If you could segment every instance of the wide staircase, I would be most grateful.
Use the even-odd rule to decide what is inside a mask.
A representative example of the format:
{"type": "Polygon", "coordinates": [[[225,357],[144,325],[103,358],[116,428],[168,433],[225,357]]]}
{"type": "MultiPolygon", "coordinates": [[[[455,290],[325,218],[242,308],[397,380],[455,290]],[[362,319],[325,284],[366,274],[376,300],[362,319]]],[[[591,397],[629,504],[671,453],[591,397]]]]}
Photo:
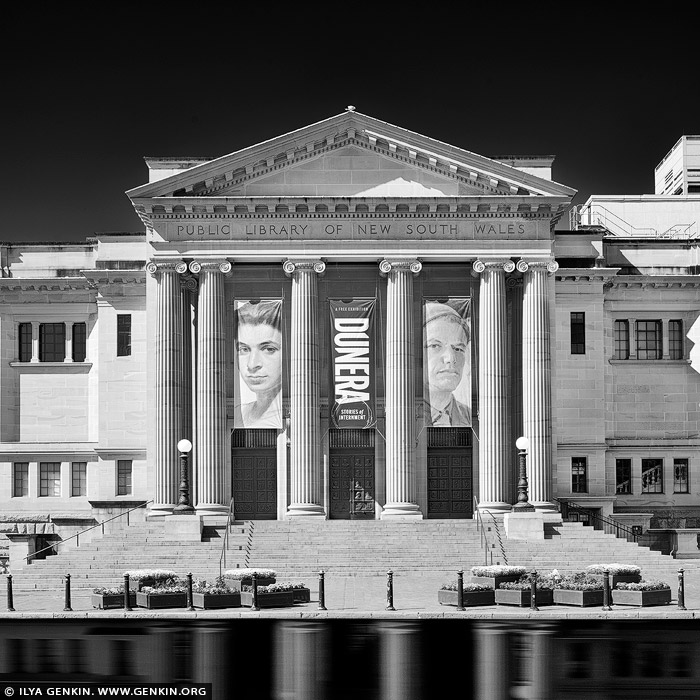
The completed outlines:
{"type": "Polygon", "coordinates": [[[134,523],[120,531],[103,535],[31,564],[11,563],[15,590],[54,590],[61,585],[66,574],[71,574],[71,586],[79,589],[120,585],[125,571],[139,569],[167,569],[184,576],[190,571],[194,578],[215,579],[221,569],[254,567],[275,569],[279,578],[316,577],[321,570],[335,576],[384,575],[390,570],[399,574],[453,576],[461,568],[468,578],[470,567],[491,564],[520,565],[543,572],[556,568],[562,573],[582,570],[589,564],[619,563],[639,565],[645,578],[661,578],[674,586],[679,566],[689,569],[700,569],[700,561],[681,561],[576,522],[546,525],[545,540],[533,541],[506,540],[501,522],[465,519],[459,520],[384,521],[308,520],[238,522],[230,524],[225,559],[222,555],[226,525],[205,527],[202,542],[175,542],[165,534],[162,521],[134,523]]]}

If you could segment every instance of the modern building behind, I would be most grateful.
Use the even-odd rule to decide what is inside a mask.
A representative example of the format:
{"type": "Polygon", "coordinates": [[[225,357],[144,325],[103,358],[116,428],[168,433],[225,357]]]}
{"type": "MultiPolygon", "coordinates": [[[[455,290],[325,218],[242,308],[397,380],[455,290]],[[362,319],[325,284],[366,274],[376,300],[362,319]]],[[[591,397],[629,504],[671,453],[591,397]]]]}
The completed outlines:
{"type": "Polygon", "coordinates": [[[698,231],[697,136],[683,136],[657,169],[655,195],[593,196],[582,207],[570,207],[575,190],[552,180],[553,156],[487,158],[346,109],[345,113],[214,160],[147,157],[149,182],[127,192],[144,224],[144,233],[103,234],[75,243],[7,243],[0,246],[0,493],[5,531],[33,540],[70,533],[147,501],[150,517],[166,517],[180,501],[180,439],[191,440],[189,497],[200,516],[233,513],[238,519],[333,518],[471,518],[475,506],[505,513],[516,500],[517,437],[528,437],[529,500],[553,519],[567,500],[644,530],[668,522],[700,525],[700,501],[696,490],[700,420],[698,231]],[[246,301],[276,302],[280,311],[282,390],[264,421],[246,428],[237,309],[246,301]],[[446,306],[460,309],[465,338],[459,415],[431,405],[424,321],[446,306]],[[351,353],[338,341],[339,317],[361,309],[367,333],[351,353]],[[363,396],[344,404],[342,386],[363,396]],[[347,353],[358,361],[338,369],[347,353]]]}

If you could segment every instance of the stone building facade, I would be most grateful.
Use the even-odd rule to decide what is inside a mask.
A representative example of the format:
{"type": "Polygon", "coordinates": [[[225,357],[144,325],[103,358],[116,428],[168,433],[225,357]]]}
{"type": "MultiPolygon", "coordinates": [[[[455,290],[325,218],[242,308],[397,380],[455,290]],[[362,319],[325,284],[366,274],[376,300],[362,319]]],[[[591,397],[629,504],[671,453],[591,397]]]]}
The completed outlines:
{"type": "MultiPolygon", "coordinates": [[[[0,497],[8,531],[62,535],[147,501],[151,518],[169,514],[180,500],[180,439],[190,440],[188,498],[200,516],[234,515],[238,518],[471,518],[475,507],[508,513],[516,498],[518,436],[526,436],[530,502],[553,518],[567,500],[644,527],[661,511],[700,517],[700,501],[694,491],[698,458],[700,379],[692,356],[700,302],[696,230],[616,231],[601,214],[617,203],[589,201],[568,230],[563,227],[576,190],[551,180],[552,157],[487,158],[347,109],[336,116],[214,160],[148,158],[150,181],[127,193],[144,224],[144,233],[99,235],[79,243],[2,244],[0,289],[0,497]],[[236,311],[239,301],[281,300],[281,388],[278,426],[245,428],[236,423],[242,383],[235,369],[240,347],[236,311]],[[470,337],[466,352],[468,423],[436,421],[426,390],[427,354],[423,328],[427,303],[448,304],[455,299],[468,300],[470,337]],[[369,301],[373,312],[366,424],[343,429],[334,418],[338,402],[334,371],[332,303],[369,301]]],[[[673,200],[698,220],[698,194],[673,200]]],[[[349,384],[360,387],[356,365],[349,384]]]]}

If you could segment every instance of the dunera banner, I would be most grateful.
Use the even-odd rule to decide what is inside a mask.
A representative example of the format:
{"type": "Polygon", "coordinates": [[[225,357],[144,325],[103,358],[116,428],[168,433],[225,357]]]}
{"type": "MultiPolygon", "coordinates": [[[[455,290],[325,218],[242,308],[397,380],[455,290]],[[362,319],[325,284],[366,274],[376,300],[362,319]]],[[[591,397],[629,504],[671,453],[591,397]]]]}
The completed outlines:
{"type": "Polygon", "coordinates": [[[264,299],[260,300],[235,300],[235,354],[234,390],[235,396],[234,427],[250,429],[261,428],[282,428],[282,334],[281,329],[282,299],[264,299]]]}
{"type": "Polygon", "coordinates": [[[364,429],[374,427],[376,421],[375,398],[375,359],[374,320],[375,298],[360,299],[346,300],[329,300],[332,343],[332,375],[331,380],[334,391],[330,414],[331,427],[342,429],[364,429]]]}
{"type": "Polygon", "coordinates": [[[468,427],[472,426],[471,411],[471,309],[470,298],[451,297],[446,299],[423,299],[423,312],[424,422],[426,426],[441,427],[468,427]]]}

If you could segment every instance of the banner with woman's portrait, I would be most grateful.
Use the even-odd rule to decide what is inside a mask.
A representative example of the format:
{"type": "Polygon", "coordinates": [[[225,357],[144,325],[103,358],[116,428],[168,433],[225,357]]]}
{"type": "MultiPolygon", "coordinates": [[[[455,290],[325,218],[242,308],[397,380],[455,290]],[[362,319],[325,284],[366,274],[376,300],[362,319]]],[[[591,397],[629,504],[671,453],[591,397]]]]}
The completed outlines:
{"type": "Polygon", "coordinates": [[[234,388],[235,401],[234,428],[283,428],[282,413],[282,299],[262,299],[258,300],[234,300],[234,327],[235,357],[234,388]]]}
{"type": "Polygon", "coordinates": [[[452,297],[445,299],[423,299],[423,330],[424,422],[426,426],[441,427],[468,427],[472,426],[471,409],[471,299],[467,297],[452,297]]]}
{"type": "Polygon", "coordinates": [[[374,427],[376,420],[375,399],[376,383],[375,368],[374,316],[375,301],[374,297],[365,299],[329,300],[332,356],[332,368],[331,385],[333,389],[333,398],[330,402],[330,427],[344,429],[362,429],[374,427]]]}

